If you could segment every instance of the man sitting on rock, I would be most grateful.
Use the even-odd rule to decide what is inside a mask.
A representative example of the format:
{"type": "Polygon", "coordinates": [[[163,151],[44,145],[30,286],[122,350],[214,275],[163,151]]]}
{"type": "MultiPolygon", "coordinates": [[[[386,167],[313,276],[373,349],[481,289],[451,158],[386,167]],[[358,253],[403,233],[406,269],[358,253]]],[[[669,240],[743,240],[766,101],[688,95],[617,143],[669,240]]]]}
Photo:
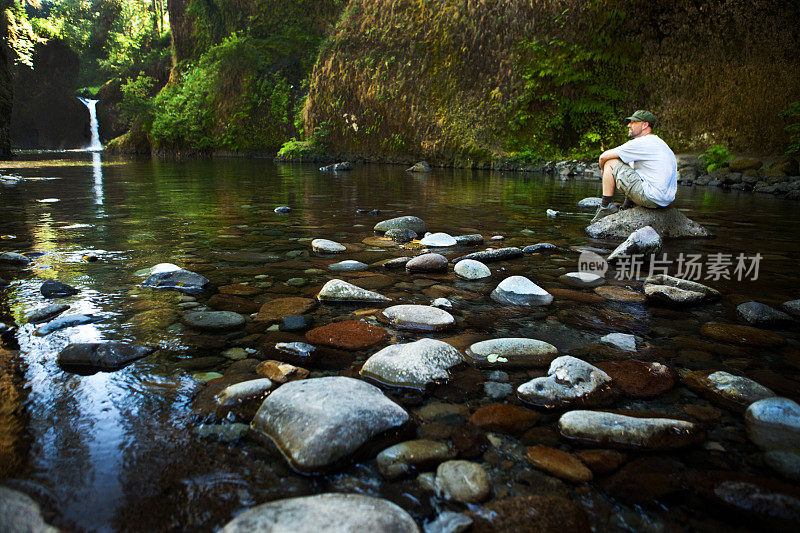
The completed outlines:
{"type": "Polygon", "coordinates": [[[591,223],[596,222],[606,216],[617,212],[618,209],[612,201],[616,187],[627,195],[620,209],[626,209],[638,205],[650,208],[666,207],[674,200],[677,190],[677,162],[674,154],[665,142],[652,132],[656,120],[654,114],[644,110],[638,110],[627,118],[629,141],[615,148],[603,152],[598,159],[602,175],[602,200],[601,205],[591,223]]]}

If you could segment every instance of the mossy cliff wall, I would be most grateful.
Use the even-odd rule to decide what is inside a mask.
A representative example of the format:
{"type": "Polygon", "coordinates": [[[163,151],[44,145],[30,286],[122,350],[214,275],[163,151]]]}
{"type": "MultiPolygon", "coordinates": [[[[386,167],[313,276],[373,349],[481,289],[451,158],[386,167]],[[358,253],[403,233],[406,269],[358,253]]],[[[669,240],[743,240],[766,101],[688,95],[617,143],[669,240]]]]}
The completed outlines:
{"type": "Polygon", "coordinates": [[[11,156],[11,150],[9,131],[11,114],[13,103],[13,80],[9,65],[10,55],[8,45],[8,22],[4,12],[11,4],[11,0],[0,0],[0,159],[5,159],[11,156]]]}
{"type": "Polygon", "coordinates": [[[651,108],[660,119],[659,131],[679,148],[704,148],[713,142],[723,142],[734,150],[777,151],[785,149],[787,138],[779,112],[800,97],[800,41],[796,21],[800,16],[800,3],[727,0],[526,0],[350,0],[331,36],[324,42],[310,79],[309,92],[303,114],[306,134],[320,140],[328,151],[365,156],[424,157],[446,164],[488,160],[511,153],[591,153],[625,138],[616,118],[635,108],[651,108]]]}

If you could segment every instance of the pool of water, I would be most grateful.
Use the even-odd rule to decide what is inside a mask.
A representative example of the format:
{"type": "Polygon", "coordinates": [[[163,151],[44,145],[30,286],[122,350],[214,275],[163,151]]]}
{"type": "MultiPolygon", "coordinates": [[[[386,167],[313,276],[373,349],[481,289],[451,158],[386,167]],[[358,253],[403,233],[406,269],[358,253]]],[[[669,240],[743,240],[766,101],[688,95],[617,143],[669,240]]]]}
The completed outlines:
{"type": "MultiPolygon", "coordinates": [[[[293,472],[270,443],[247,436],[230,443],[197,434],[200,424],[248,423],[252,412],[234,410],[221,414],[205,407],[199,371],[235,375],[248,365],[219,356],[228,347],[251,348],[247,361],[257,359],[267,331],[253,329],[230,335],[200,335],[173,318],[158,326],[140,324],[135,317],[151,309],[173,310],[175,318],[190,307],[203,308],[218,286],[243,283],[259,288],[254,304],[289,295],[313,296],[329,278],[368,282],[399,303],[426,303],[441,295],[452,300],[458,328],[432,337],[470,339],[523,335],[552,342],[563,353],[577,353],[609,331],[631,331],[642,336],[651,350],[643,357],[668,364],[674,371],[717,369],[752,377],[784,395],[797,397],[800,381],[796,327],[780,330],[789,342],[781,349],[764,350],[716,343],[707,351],[686,348],[706,321],[736,322],[735,305],[751,299],[774,305],[797,298],[800,211],[795,203],[766,195],[700,187],[679,189],[675,205],[716,234],[714,239],[667,242],[664,251],[671,260],[680,254],[729,255],[734,264],[726,270],[731,279],[702,279],[724,293],[720,302],[680,311],[635,303],[584,303],[564,297],[537,313],[500,306],[487,296],[500,280],[515,274],[525,275],[546,288],[562,287],[557,276],[577,269],[577,251],[492,263],[490,281],[465,283],[452,274],[415,275],[373,267],[365,273],[339,275],[326,269],[333,262],[352,258],[368,264],[420,252],[418,246],[383,245],[370,239],[377,221],[404,215],[418,215],[435,232],[484,235],[485,246],[443,252],[450,258],[481,249],[549,242],[565,248],[589,246],[610,250],[616,244],[587,238],[584,231],[591,213],[547,217],[547,208],[577,214],[576,201],[598,193],[599,182],[526,174],[440,169],[426,175],[404,173],[403,167],[366,165],[345,173],[324,173],[305,165],[277,165],[263,159],[197,160],[181,162],[123,159],[85,153],[28,154],[0,165],[0,174],[20,177],[0,185],[0,252],[13,251],[35,256],[26,269],[1,268],[0,313],[6,323],[17,323],[21,382],[12,399],[19,405],[2,422],[0,481],[35,496],[53,524],[68,530],[104,531],[207,530],[218,528],[244,509],[267,500],[330,491],[354,491],[392,499],[422,523],[446,508],[464,510],[419,488],[413,478],[385,481],[368,459],[330,475],[306,476],[293,472]],[[154,346],[157,352],[118,371],[84,376],[64,371],[56,363],[57,354],[67,343],[122,340],[154,346]],[[45,279],[57,279],[81,290],[65,300],[73,311],[93,315],[95,322],[38,337],[24,317],[47,304],[38,289],[45,279]],[[139,271],[160,263],[173,263],[209,277],[212,288],[194,298],[142,289],[139,271]],[[348,245],[348,252],[332,258],[311,252],[312,238],[330,239],[348,245]],[[750,259],[760,254],[757,278],[753,270],[738,280],[734,262],[740,253],[750,259]],[[275,214],[275,206],[291,206],[288,214],[275,214]],[[202,356],[208,364],[190,364],[202,356]]],[[[596,530],[657,530],[691,520],[695,527],[735,527],[697,501],[690,483],[654,504],[624,499],[603,478],[579,488],[540,474],[524,461],[525,438],[502,436],[490,441],[474,458],[491,473],[495,500],[546,491],[583,503],[596,530]]],[[[701,448],[665,455],[675,470],[743,469],[766,478],[778,476],[751,459],[758,454],[745,438],[741,416],[724,411],[717,422],[710,424],[708,441],[719,442],[726,453],[701,448]]],[[[449,383],[423,395],[387,392],[410,411],[440,401],[476,408],[488,402],[483,387],[489,372],[466,368],[449,383]]],[[[709,404],[681,386],[652,400],[622,400],[614,407],[681,415],[680,404],[709,404]]],[[[322,305],[310,313],[316,327],[352,315],[353,306],[322,305]]],[[[312,376],[353,375],[376,348],[352,354],[352,362],[335,369],[312,369],[312,376]]],[[[511,371],[508,379],[516,386],[542,371],[511,371]]],[[[557,416],[544,414],[541,435],[553,435],[557,416]]],[[[392,330],[392,343],[422,337],[392,330]]],[[[638,290],[640,280],[610,280],[638,290]]]]}

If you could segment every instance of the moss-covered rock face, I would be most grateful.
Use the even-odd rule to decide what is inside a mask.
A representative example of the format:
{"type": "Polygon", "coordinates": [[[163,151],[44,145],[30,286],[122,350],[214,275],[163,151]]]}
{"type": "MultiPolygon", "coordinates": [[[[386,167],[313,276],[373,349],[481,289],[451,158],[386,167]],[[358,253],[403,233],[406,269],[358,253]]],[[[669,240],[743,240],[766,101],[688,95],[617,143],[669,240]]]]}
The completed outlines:
{"type": "Polygon", "coordinates": [[[678,148],[706,146],[711,138],[739,150],[784,150],[787,139],[778,113],[800,97],[798,29],[785,21],[800,17],[798,3],[702,1],[632,0],[562,0],[558,1],[494,0],[443,2],[432,0],[350,0],[330,38],[324,42],[312,74],[304,114],[306,133],[323,143],[329,151],[371,156],[381,154],[414,156],[445,163],[479,161],[513,153],[555,155],[594,153],[625,138],[619,119],[635,108],[651,108],[659,118],[658,131],[678,148]]]}
{"type": "Polygon", "coordinates": [[[89,144],[90,138],[88,109],[75,96],[77,78],[80,64],[78,56],[65,44],[55,39],[42,43],[37,43],[34,48],[33,59],[34,68],[21,64],[15,68],[13,109],[11,115],[10,135],[14,147],[28,149],[53,149],[80,148],[89,144]]]}

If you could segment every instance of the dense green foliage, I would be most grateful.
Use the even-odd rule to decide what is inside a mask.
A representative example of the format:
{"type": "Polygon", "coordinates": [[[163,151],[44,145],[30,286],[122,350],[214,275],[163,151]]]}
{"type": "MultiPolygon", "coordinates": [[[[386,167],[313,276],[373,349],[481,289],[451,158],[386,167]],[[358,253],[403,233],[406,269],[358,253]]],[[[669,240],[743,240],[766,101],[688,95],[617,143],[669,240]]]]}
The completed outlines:
{"type": "Polygon", "coordinates": [[[786,153],[788,154],[800,152],[800,101],[795,101],[787,108],[780,112],[780,115],[788,121],[788,125],[784,129],[789,135],[789,145],[786,153]]]}
{"type": "Polygon", "coordinates": [[[729,150],[723,144],[716,144],[707,149],[704,153],[699,156],[707,172],[710,172],[723,167],[727,166],[733,157],[729,150]]]}

